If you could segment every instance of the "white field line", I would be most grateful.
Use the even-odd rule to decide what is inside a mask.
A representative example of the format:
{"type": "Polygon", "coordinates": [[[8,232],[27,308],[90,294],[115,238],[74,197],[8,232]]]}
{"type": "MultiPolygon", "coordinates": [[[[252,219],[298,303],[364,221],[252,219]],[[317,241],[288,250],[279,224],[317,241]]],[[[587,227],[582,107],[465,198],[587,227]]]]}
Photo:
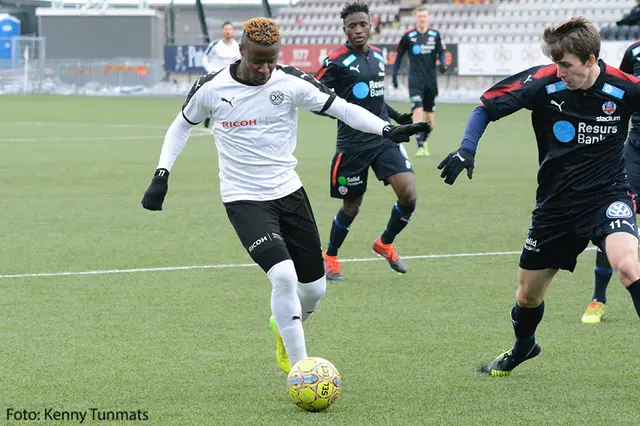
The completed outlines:
{"type": "MultiPolygon", "coordinates": [[[[164,134],[160,134],[156,135],[128,135],[98,136],[66,137],[26,137],[4,138],[0,138],[0,143],[7,142],[57,142],[80,141],[101,141],[124,140],[161,140],[164,138],[164,134]]],[[[192,130],[191,137],[211,136],[211,131],[203,128],[194,128],[192,130]]]]}
{"type": "MultiPolygon", "coordinates": [[[[10,274],[0,275],[0,279],[40,277],[76,276],[89,275],[101,275],[131,273],[158,272],[185,270],[216,269],[245,268],[258,266],[253,263],[240,263],[236,264],[193,265],[187,266],[156,267],[150,268],[121,269],[101,270],[59,272],[28,273],[20,274],[10,274]]],[[[477,257],[503,256],[518,255],[522,251],[504,251],[498,252],[462,253],[403,256],[402,259],[441,259],[454,258],[477,257]]],[[[341,262],[367,262],[384,260],[380,257],[372,257],[368,258],[341,259],[341,262]]],[[[586,250],[595,250],[595,248],[589,248],[586,250]]]]}

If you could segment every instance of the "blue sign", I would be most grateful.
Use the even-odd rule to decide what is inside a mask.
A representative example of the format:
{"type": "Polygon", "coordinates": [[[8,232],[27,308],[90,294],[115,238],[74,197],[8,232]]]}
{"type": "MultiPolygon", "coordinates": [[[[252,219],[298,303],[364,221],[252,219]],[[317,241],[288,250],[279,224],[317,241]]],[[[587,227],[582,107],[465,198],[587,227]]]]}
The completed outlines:
{"type": "Polygon", "coordinates": [[[18,44],[15,49],[12,46],[12,39],[15,37],[20,36],[20,21],[12,15],[4,14],[0,14],[0,69],[5,68],[11,68],[12,66],[13,55],[19,56],[21,52],[18,44]]]}
{"type": "Polygon", "coordinates": [[[202,59],[207,46],[208,45],[174,45],[172,46],[166,46],[164,52],[164,63],[165,71],[171,73],[188,73],[205,74],[206,72],[202,64],[202,59]]]}

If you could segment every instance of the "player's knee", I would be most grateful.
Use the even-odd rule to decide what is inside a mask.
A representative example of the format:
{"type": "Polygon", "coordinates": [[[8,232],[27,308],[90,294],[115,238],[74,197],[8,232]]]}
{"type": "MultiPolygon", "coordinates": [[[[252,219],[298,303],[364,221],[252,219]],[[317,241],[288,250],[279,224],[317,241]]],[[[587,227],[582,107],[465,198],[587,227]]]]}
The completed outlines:
{"type": "Polygon", "coordinates": [[[627,285],[640,279],[640,264],[632,252],[628,254],[614,259],[609,259],[612,268],[620,277],[623,284],[627,285]]]}
{"type": "Polygon", "coordinates": [[[398,201],[398,206],[407,214],[411,214],[415,210],[417,203],[417,192],[414,190],[407,190],[399,196],[398,201]]]}
{"type": "Polygon", "coordinates": [[[326,281],[326,277],[323,275],[322,277],[314,281],[307,283],[298,283],[298,294],[301,300],[306,299],[315,301],[319,301],[325,296],[327,287],[326,281]]]}
{"type": "Polygon", "coordinates": [[[356,199],[345,199],[343,203],[343,210],[346,215],[352,218],[355,218],[359,214],[360,208],[362,201],[360,197],[356,199]]]}
{"type": "Polygon", "coordinates": [[[298,279],[294,264],[291,259],[287,259],[275,264],[267,273],[267,275],[272,284],[273,292],[275,293],[284,294],[289,293],[296,294],[298,279]]]}
{"type": "Polygon", "coordinates": [[[543,302],[544,298],[544,292],[535,290],[526,282],[519,280],[519,284],[516,296],[516,300],[519,306],[527,308],[534,308],[539,306],[543,302]]]}

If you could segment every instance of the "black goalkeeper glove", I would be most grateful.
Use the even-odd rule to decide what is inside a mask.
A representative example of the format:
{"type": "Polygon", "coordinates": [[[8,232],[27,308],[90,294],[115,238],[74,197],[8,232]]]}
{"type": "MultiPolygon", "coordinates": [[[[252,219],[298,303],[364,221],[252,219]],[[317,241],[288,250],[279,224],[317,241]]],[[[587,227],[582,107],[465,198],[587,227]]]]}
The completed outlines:
{"type": "Polygon", "coordinates": [[[470,180],[472,178],[475,160],[475,153],[465,150],[459,149],[459,150],[451,153],[444,159],[440,163],[437,167],[438,170],[442,170],[440,177],[443,178],[446,184],[452,185],[462,170],[467,169],[467,175],[470,180]]]}
{"type": "Polygon", "coordinates": [[[394,74],[392,77],[392,84],[395,89],[399,88],[398,87],[398,84],[397,75],[394,74]]]}
{"type": "Polygon", "coordinates": [[[156,170],[156,171],[149,187],[145,192],[142,199],[142,205],[145,209],[153,211],[162,211],[162,205],[168,190],[168,179],[170,172],[163,168],[161,168],[156,170]]]}
{"type": "Polygon", "coordinates": [[[439,67],[441,73],[444,74],[447,72],[448,68],[446,64],[442,64],[442,62],[439,67]]]}
{"type": "Polygon", "coordinates": [[[384,127],[382,136],[389,139],[394,143],[409,142],[411,136],[415,135],[417,133],[426,132],[430,130],[429,123],[423,122],[422,123],[403,125],[398,126],[388,125],[384,127]]]}
{"type": "Polygon", "coordinates": [[[397,122],[397,123],[401,125],[405,125],[412,124],[413,122],[413,113],[403,113],[405,114],[400,114],[393,120],[397,122]]]}

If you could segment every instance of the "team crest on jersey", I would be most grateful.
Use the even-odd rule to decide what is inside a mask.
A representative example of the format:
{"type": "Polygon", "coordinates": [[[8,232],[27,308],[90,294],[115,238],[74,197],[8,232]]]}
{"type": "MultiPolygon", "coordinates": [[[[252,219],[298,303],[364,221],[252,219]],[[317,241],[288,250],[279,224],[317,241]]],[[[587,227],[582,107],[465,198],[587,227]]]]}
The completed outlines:
{"type": "Polygon", "coordinates": [[[339,186],[338,191],[340,194],[344,196],[345,195],[348,193],[348,188],[345,186],[341,186],[343,185],[339,186]]]}
{"type": "Polygon", "coordinates": [[[611,219],[624,218],[629,218],[633,216],[633,212],[631,208],[626,204],[622,202],[618,201],[611,204],[608,208],[606,212],[606,216],[611,219]]]}
{"type": "Polygon", "coordinates": [[[271,103],[275,106],[281,105],[283,102],[285,97],[283,93],[279,90],[275,90],[270,93],[269,98],[271,103]]]}
{"type": "Polygon", "coordinates": [[[608,101],[604,103],[602,107],[603,112],[608,115],[611,115],[616,111],[617,107],[616,103],[612,101],[608,101]]]}

